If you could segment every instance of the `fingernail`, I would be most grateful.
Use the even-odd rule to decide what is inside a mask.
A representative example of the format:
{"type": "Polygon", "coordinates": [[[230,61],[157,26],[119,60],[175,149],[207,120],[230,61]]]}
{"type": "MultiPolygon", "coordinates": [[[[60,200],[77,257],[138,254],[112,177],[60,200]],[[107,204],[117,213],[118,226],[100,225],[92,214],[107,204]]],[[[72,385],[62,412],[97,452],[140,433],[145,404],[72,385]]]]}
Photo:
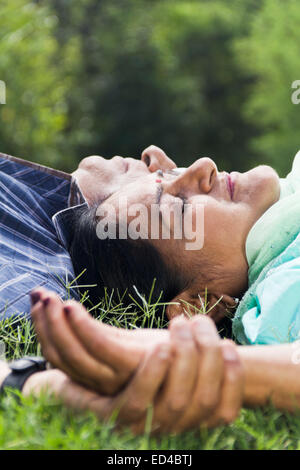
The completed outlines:
{"type": "Polygon", "coordinates": [[[48,296],[47,298],[43,300],[43,305],[46,307],[49,303],[50,302],[50,298],[48,296]]]}
{"type": "Polygon", "coordinates": [[[225,361],[232,362],[236,362],[237,360],[237,354],[234,345],[232,345],[228,343],[223,343],[222,347],[223,357],[225,361]]]}
{"type": "Polygon", "coordinates": [[[69,315],[71,312],[71,307],[69,306],[64,306],[63,311],[64,309],[65,314],[69,315]]]}
{"type": "Polygon", "coordinates": [[[41,297],[41,294],[38,292],[31,292],[30,295],[31,299],[31,303],[33,307],[40,299],[41,297]]]}
{"type": "Polygon", "coordinates": [[[189,340],[193,337],[192,336],[190,329],[188,327],[184,326],[178,332],[178,336],[183,340],[189,340]]]}

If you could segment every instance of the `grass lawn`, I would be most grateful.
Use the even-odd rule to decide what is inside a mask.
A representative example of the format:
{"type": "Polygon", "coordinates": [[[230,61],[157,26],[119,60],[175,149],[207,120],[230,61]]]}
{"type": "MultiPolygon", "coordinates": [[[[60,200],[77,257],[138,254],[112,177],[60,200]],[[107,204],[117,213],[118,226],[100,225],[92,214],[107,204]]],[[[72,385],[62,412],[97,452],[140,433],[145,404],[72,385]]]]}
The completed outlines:
{"type": "MultiPolygon", "coordinates": [[[[112,424],[103,424],[90,414],[74,414],[52,398],[44,395],[38,399],[30,397],[21,399],[20,404],[13,395],[8,395],[0,400],[0,449],[87,449],[132,450],[159,449],[163,450],[232,449],[300,449],[300,415],[283,414],[269,406],[262,409],[250,410],[243,409],[238,419],[232,425],[208,431],[198,430],[177,436],[169,435],[158,438],[150,437],[146,432],[143,436],[135,437],[129,431],[115,432],[112,424]]],[[[17,358],[25,355],[42,354],[36,340],[30,321],[23,320],[19,322],[5,320],[0,323],[0,340],[6,346],[6,359],[17,358]]],[[[112,305],[107,297],[97,308],[97,318],[118,326],[133,328],[142,320],[142,327],[163,326],[164,319],[156,320],[154,315],[155,307],[141,300],[141,304],[136,304],[136,312],[129,314],[119,305],[112,305]]]]}

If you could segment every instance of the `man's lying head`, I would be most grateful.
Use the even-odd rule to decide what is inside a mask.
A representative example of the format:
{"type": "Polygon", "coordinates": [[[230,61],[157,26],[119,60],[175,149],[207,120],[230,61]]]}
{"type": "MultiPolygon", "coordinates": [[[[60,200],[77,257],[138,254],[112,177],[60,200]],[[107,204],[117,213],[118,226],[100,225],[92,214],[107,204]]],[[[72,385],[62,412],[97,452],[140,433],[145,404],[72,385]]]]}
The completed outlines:
{"type": "Polygon", "coordinates": [[[159,148],[152,145],[147,148],[142,152],[141,159],[127,158],[116,156],[111,159],[106,159],[99,156],[91,156],[83,159],[80,163],[77,170],[73,174],[88,202],[92,205],[106,199],[111,195],[119,191],[122,187],[158,170],[170,170],[176,168],[176,164],[159,148]]]}
{"type": "MultiPolygon", "coordinates": [[[[182,312],[182,307],[187,302],[200,308],[204,295],[211,305],[223,297],[215,309],[216,319],[225,306],[234,306],[234,297],[240,296],[246,288],[248,267],[245,252],[246,237],[256,220],[279,198],[279,179],[274,170],[266,166],[259,166],[243,174],[219,172],[214,162],[208,158],[201,158],[183,172],[178,173],[172,161],[166,160],[173,168],[167,167],[151,172],[143,162],[146,169],[131,176],[98,207],[94,206],[77,221],[73,247],[71,251],[74,264],[78,263],[79,255],[78,248],[80,244],[83,250],[76,271],[89,265],[90,272],[89,283],[97,283],[100,278],[102,286],[122,290],[126,288],[134,295],[134,287],[147,298],[155,277],[156,281],[155,297],[163,290],[162,302],[175,302],[167,307],[167,313],[170,318],[182,312]],[[199,243],[191,244],[191,233],[199,243]]],[[[156,147],[151,147],[163,163],[166,155],[156,147]]],[[[144,151],[143,160],[148,155],[144,151]]]]}

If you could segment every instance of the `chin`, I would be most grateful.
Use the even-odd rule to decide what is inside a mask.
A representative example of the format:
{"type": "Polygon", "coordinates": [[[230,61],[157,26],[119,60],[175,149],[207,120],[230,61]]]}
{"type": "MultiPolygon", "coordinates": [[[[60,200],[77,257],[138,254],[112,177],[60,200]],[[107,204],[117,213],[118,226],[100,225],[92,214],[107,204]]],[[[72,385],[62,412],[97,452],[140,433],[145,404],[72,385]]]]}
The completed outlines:
{"type": "Polygon", "coordinates": [[[262,213],[266,211],[269,207],[278,201],[280,196],[280,190],[279,177],[276,171],[272,167],[265,165],[261,165],[251,170],[252,174],[251,176],[253,183],[253,187],[254,191],[253,197],[258,208],[260,208],[262,213]]]}

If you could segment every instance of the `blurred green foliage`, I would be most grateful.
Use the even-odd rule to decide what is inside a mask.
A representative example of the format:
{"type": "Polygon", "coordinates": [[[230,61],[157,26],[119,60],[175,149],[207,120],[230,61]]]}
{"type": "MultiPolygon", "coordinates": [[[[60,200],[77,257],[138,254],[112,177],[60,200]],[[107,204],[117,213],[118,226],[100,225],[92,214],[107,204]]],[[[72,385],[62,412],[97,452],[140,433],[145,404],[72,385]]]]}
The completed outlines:
{"type": "Polygon", "coordinates": [[[300,31],[300,3],[294,0],[180,0],[83,0],[76,2],[69,0],[0,0],[1,29],[0,34],[0,79],[6,82],[7,92],[6,105],[0,105],[0,150],[67,170],[72,170],[81,158],[89,154],[139,156],[143,148],[151,144],[159,145],[180,165],[187,165],[200,156],[212,156],[221,168],[244,170],[255,164],[268,162],[282,173],[288,171],[294,154],[298,148],[298,127],[300,107],[291,103],[291,83],[300,78],[298,63],[300,31]]]}
{"type": "Polygon", "coordinates": [[[271,164],[284,176],[291,168],[291,157],[300,149],[300,106],[292,103],[291,96],[294,90],[290,87],[294,81],[300,79],[300,3],[296,0],[265,0],[260,13],[253,18],[250,34],[237,44],[237,56],[241,64],[249,75],[253,77],[253,86],[243,109],[243,115],[248,121],[255,122],[260,132],[251,139],[251,148],[260,156],[262,161],[271,164]]]}
{"type": "Polygon", "coordinates": [[[56,16],[45,7],[21,0],[0,0],[1,27],[0,32],[0,77],[6,84],[6,104],[0,106],[1,120],[0,133],[1,151],[39,161],[46,162],[56,161],[59,150],[59,137],[66,125],[67,113],[66,93],[69,87],[62,68],[54,60],[57,54],[58,46],[55,36],[56,16]]]}

